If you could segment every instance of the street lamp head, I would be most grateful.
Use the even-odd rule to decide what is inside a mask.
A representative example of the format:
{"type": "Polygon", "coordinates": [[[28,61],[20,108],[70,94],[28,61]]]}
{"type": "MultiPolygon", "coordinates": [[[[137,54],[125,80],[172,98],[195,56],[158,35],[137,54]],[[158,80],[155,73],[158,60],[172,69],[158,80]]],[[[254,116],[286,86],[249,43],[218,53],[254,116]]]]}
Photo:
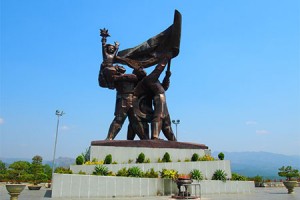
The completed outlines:
{"type": "Polygon", "coordinates": [[[65,114],[62,110],[61,112],[58,110],[57,109],[55,114],[58,116],[63,116],[61,115],[65,114]]]}
{"type": "Polygon", "coordinates": [[[172,120],[172,123],[176,125],[180,123],[180,120],[176,119],[178,120],[172,120]]]}

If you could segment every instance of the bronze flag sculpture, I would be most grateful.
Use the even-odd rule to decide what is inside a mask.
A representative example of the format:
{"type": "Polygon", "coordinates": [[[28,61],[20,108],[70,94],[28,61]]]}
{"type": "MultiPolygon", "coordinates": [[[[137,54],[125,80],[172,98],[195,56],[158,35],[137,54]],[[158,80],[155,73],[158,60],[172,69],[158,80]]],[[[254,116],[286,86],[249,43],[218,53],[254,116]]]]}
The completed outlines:
{"type": "Polygon", "coordinates": [[[121,129],[127,116],[129,120],[127,135],[127,140],[133,140],[136,134],[141,140],[154,139],[159,139],[160,130],[169,141],[176,141],[171,125],[171,121],[167,107],[165,93],[169,86],[171,73],[170,69],[171,59],[179,55],[181,31],[181,14],[175,9],[174,20],[173,24],[164,31],[141,44],[132,48],[123,50],[118,52],[119,47],[119,43],[111,44],[106,44],[107,38],[110,36],[107,29],[101,29],[100,34],[102,38],[102,47],[103,61],[100,68],[98,79],[99,85],[105,88],[116,89],[117,93],[115,111],[115,116],[110,126],[106,140],[113,140],[121,129]],[[126,69],[118,64],[123,64],[133,69],[132,74],[125,74],[126,69]],[[148,76],[144,69],[154,65],[157,65],[148,76]],[[166,67],[166,74],[162,82],[159,81],[159,77],[166,67]],[[149,132],[149,123],[151,127],[151,135],[149,132]]]}

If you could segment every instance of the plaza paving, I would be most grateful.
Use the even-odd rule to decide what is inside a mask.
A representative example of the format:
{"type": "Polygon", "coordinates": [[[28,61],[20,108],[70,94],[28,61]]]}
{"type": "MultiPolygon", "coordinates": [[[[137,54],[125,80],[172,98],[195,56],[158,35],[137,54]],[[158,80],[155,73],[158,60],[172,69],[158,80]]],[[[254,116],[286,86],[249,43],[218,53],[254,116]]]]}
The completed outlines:
{"type": "MultiPolygon", "coordinates": [[[[295,188],[295,194],[287,194],[287,190],[283,187],[269,187],[267,188],[255,188],[255,192],[248,194],[224,194],[202,195],[201,199],[204,200],[261,200],[300,200],[300,187],[295,188]]],[[[37,191],[30,191],[26,187],[19,197],[19,200],[93,200],[97,199],[118,200],[156,200],[154,199],[162,200],[173,199],[168,196],[158,197],[160,196],[152,197],[148,197],[114,198],[79,198],[81,199],[75,198],[51,198],[51,190],[43,188],[37,191]]],[[[0,185],[0,200],[9,200],[10,197],[6,190],[5,185],[0,185]]]]}

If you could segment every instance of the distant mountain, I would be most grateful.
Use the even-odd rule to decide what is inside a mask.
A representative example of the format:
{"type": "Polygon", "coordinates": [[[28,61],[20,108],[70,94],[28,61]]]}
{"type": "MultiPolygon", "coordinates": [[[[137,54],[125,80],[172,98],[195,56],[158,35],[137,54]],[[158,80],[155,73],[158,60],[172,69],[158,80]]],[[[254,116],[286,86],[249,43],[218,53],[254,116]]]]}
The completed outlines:
{"type": "MultiPolygon", "coordinates": [[[[281,179],[283,178],[278,176],[278,168],[285,166],[291,166],[294,168],[300,169],[300,156],[289,156],[285,155],[266,152],[223,152],[225,155],[225,160],[231,160],[231,167],[232,171],[245,176],[252,177],[258,175],[262,176],[266,179],[281,179]]],[[[216,158],[220,152],[213,152],[212,155],[216,158]]]]}
{"type": "MultiPolygon", "coordinates": [[[[60,157],[56,159],[55,162],[55,166],[58,167],[68,167],[66,168],[71,167],[69,166],[75,163],[75,159],[67,157],[60,157]]],[[[45,161],[45,164],[50,164],[48,165],[52,166],[52,161],[45,161]]]]}
{"type": "MultiPolygon", "coordinates": [[[[56,159],[55,160],[55,166],[58,167],[69,167],[70,165],[75,163],[75,159],[66,157],[60,157],[56,159]]],[[[0,158],[1,161],[8,165],[12,164],[13,162],[20,161],[27,161],[31,163],[32,159],[24,158],[0,158]]],[[[52,168],[52,161],[43,160],[43,164],[47,164],[51,166],[52,168]]]]}

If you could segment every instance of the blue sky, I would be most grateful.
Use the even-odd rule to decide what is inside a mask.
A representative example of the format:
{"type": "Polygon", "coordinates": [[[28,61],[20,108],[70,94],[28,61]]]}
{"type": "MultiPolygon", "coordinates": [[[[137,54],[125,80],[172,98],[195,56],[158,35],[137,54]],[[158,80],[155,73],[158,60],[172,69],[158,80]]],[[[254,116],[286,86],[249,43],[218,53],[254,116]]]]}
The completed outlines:
{"type": "MultiPolygon", "coordinates": [[[[56,108],[67,113],[61,119],[57,147],[57,156],[75,157],[86,150],[92,140],[101,140],[105,138],[113,116],[115,101],[115,91],[99,87],[97,82],[99,66],[102,61],[99,29],[106,27],[110,33],[109,43],[120,42],[120,50],[136,46],[167,28],[173,21],[174,9],[180,10],[182,17],[182,28],[181,47],[179,56],[172,60],[172,68],[171,85],[166,94],[171,118],[182,120],[178,127],[178,141],[204,143],[214,151],[265,151],[290,155],[300,155],[300,8],[299,1],[248,0],[242,1],[233,0],[223,1],[170,1],[164,0],[134,1],[90,1],[76,0],[44,1],[33,0],[29,1],[1,0],[1,11],[0,128],[0,157],[30,158],[37,154],[41,155],[44,159],[52,159],[57,119],[55,113],[56,108]]],[[[126,139],[126,123],[125,125],[116,139],[126,139]]]]}

